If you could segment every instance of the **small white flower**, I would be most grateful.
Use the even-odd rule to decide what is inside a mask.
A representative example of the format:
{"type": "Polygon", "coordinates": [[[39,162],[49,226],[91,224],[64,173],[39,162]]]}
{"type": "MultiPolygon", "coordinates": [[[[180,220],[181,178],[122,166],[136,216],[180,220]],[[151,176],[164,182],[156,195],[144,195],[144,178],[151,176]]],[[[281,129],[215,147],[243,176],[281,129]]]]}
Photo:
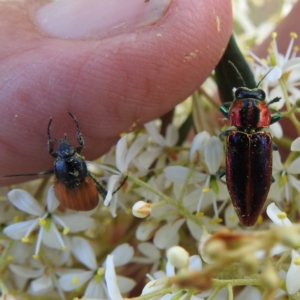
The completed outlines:
{"type": "Polygon", "coordinates": [[[116,189],[118,184],[124,179],[129,170],[130,165],[145,145],[148,137],[147,135],[142,135],[135,139],[129,148],[128,148],[127,144],[128,140],[127,134],[119,140],[116,147],[116,166],[117,170],[113,168],[100,164],[95,163],[91,163],[114,174],[109,178],[107,186],[107,194],[104,200],[104,205],[107,206],[110,204],[111,208],[111,212],[114,217],[116,216],[116,207],[118,200],[118,193],[113,194],[116,189]]]}
{"type": "Polygon", "coordinates": [[[92,218],[79,213],[69,215],[61,216],[54,213],[59,204],[59,203],[54,194],[53,187],[52,185],[48,190],[46,202],[47,204],[45,209],[26,191],[18,189],[11,190],[8,194],[8,199],[17,208],[35,217],[23,222],[21,222],[7,226],[3,231],[4,234],[13,239],[22,241],[23,242],[29,242],[31,233],[37,228],[39,228],[35,248],[34,257],[37,259],[41,243],[45,244],[48,247],[57,249],[66,250],[66,246],[60,233],[56,226],[63,227],[63,234],[67,234],[69,232],[77,232],[85,230],[93,225],[94,221],[92,218]]]}
{"type": "Polygon", "coordinates": [[[289,294],[293,294],[297,292],[300,288],[300,282],[299,278],[300,274],[300,255],[298,251],[292,250],[291,264],[288,270],[286,277],[286,287],[289,294]]]}
{"type": "Polygon", "coordinates": [[[153,140],[156,146],[149,147],[142,157],[147,156],[147,162],[148,160],[147,167],[149,167],[157,158],[156,166],[160,168],[166,165],[166,160],[167,156],[173,160],[177,159],[175,154],[174,156],[174,152],[167,153],[166,148],[175,146],[179,138],[179,134],[177,128],[173,124],[169,124],[166,131],[166,136],[164,137],[159,133],[158,129],[155,124],[155,120],[144,125],[149,135],[153,140]]]}
{"type": "Polygon", "coordinates": [[[292,194],[292,189],[295,188],[300,193],[300,182],[294,175],[300,174],[300,158],[295,159],[286,169],[281,162],[280,155],[277,151],[273,151],[273,174],[275,181],[271,186],[269,197],[277,201],[281,201],[285,198],[289,202],[292,194]]]}
{"type": "Polygon", "coordinates": [[[114,250],[111,254],[114,258],[112,263],[112,257],[108,257],[108,265],[105,264],[99,267],[93,250],[89,244],[85,239],[78,237],[74,237],[72,240],[72,251],[75,257],[89,269],[89,271],[79,270],[81,269],[70,270],[61,276],[59,280],[60,287],[65,291],[71,291],[83,285],[84,283],[89,282],[85,291],[84,296],[88,298],[107,298],[110,294],[127,293],[134,287],[135,283],[133,280],[122,276],[117,276],[120,291],[116,290],[114,270],[114,266],[121,266],[128,263],[133,256],[133,248],[127,244],[123,244],[114,249],[114,250]],[[113,279],[114,282],[103,281],[104,277],[113,279]]]}
{"type": "MultiPolygon", "coordinates": [[[[194,170],[188,184],[196,184],[201,185],[192,193],[200,193],[197,204],[191,211],[195,211],[199,212],[202,207],[203,201],[207,195],[209,198],[209,202],[213,204],[215,214],[215,218],[218,218],[218,210],[216,200],[227,200],[229,197],[227,189],[224,183],[219,180],[218,174],[224,155],[223,146],[219,138],[215,137],[208,138],[210,137],[206,132],[202,132],[195,137],[192,144],[190,154],[191,158],[198,154],[201,159],[201,161],[206,167],[208,173],[204,173],[194,170]],[[198,144],[200,141],[204,145],[198,144]]],[[[164,173],[167,179],[177,183],[184,183],[190,171],[188,168],[180,166],[169,166],[164,169],[164,173]]],[[[190,197],[186,196],[183,204],[191,206],[191,201],[187,199],[190,197]]]]}

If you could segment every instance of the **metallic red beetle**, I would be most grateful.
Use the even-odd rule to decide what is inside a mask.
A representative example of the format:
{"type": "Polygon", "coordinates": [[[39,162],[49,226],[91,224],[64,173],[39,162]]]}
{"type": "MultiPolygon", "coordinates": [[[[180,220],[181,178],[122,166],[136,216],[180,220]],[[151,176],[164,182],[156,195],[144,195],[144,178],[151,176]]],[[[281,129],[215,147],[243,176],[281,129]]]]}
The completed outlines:
{"type": "MultiPolygon", "coordinates": [[[[223,131],[220,136],[226,136],[226,181],[228,189],[231,199],[241,223],[245,226],[251,226],[255,224],[260,214],[266,200],[272,180],[272,149],[277,151],[277,147],[272,142],[272,138],[268,131],[268,126],[280,120],[281,114],[274,110],[269,108],[269,105],[280,100],[280,98],[275,98],[267,104],[265,101],[265,92],[259,88],[251,89],[244,87],[238,87],[234,94],[234,101],[225,103],[220,106],[220,111],[229,121],[231,126],[235,126],[235,129],[223,131]]],[[[225,175],[225,172],[221,175],[225,175]]]]}

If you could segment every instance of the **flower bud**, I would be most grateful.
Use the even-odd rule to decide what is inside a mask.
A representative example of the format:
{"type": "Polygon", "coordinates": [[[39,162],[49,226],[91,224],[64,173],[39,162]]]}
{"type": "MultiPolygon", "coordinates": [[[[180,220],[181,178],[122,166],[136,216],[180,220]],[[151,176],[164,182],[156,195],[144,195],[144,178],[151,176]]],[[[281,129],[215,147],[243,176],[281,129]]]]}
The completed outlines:
{"type": "Polygon", "coordinates": [[[167,252],[167,258],[171,265],[172,265],[175,267],[180,269],[188,266],[189,264],[189,253],[183,248],[179,246],[173,246],[175,247],[171,247],[167,252]]]}
{"type": "Polygon", "coordinates": [[[135,203],[132,209],[132,212],[134,216],[140,218],[144,218],[148,216],[151,212],[151,204],[148,203],[143,201],[139,201],[135,203]]]}

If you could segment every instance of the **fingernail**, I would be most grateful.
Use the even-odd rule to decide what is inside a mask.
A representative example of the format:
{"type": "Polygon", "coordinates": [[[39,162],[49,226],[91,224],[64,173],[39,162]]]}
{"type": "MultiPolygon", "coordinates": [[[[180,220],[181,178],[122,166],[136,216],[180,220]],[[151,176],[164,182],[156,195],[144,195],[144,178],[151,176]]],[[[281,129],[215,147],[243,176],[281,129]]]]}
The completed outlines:
{"type": "Polygon", "coordinates": [[[172,0],[62,0],[49,3],[39,9],[36,14],[36,20],[41,29],[51,36],[62,38],[78,39],[89,38],[103,38],[131,31],[138,28],[154,24],[162,18],[166,11],[172,0]]]}

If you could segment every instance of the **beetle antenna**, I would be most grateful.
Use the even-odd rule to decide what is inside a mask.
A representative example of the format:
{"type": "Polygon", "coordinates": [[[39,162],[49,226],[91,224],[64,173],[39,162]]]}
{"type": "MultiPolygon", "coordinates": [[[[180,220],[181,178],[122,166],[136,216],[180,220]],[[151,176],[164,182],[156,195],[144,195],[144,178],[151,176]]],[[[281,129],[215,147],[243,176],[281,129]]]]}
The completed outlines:
{"type": "Polygon", "coordinates": [[[233,62],[229,60],[228,63],[231,64],[231,65],[235,70],[239,77],[243,83],[243,84],[246,88],[246,84],[241,74],[233,62]]]}
{"type": "Polygon", "coordinates": [[[273,69],[272,67],[262,78],[258,83],[256,87],[257,89],[261,83],[266,77],[273,69]]]}
{"type": "Polygon", "coordinates": [[[51,116],[49,121],[47,133],[48,133],[48,137],[51,141],[51,137],[50,133],[51,125],[53,120],[53,116],[52,118],[51,116]]]}

